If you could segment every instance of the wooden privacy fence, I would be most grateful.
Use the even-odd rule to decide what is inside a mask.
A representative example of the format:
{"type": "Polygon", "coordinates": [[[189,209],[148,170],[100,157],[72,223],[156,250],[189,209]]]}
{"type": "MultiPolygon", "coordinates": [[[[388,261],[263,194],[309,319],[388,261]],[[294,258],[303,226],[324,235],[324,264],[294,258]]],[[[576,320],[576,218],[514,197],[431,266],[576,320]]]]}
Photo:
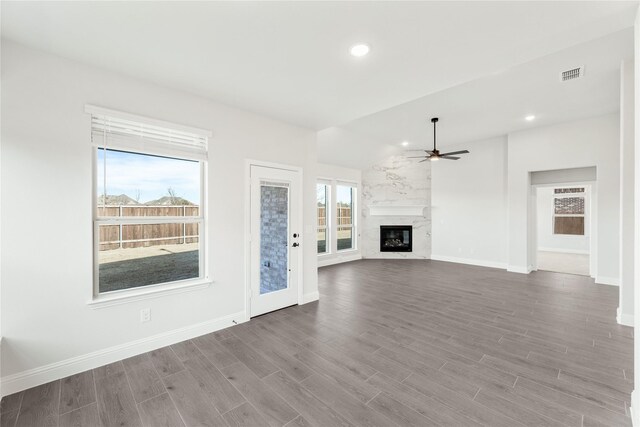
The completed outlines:
{"type": "Polygon", "coordinates": [[[351,207],[346,207],[338,206],[337,209],[337,224],[338,226],[343,225],[352,225],[352,214],[351,207]]]}
{"type": "Polygon", "coordinates": [[[318,206],[317,208],[318,222],[318,226],[323,227],[327,225],[326,216],[326,207],[322,206],[318,206]]]}
{"type": "MultiPolygon", "coordinates": [[[[100,242],[100,250],[110,250],[120,248],[133,248],[160,245],[194,243],[198,242],[199,229],[197,223],[161,223],[157,224],[127,224],[103,225],[99,226],[100,242]]],[[[199,206],[191,205],[148,206],[142,205],[121,205],[117,206],[98,206],[97,213],[99,217],[193,217],[199,215],[199,206]]],[[[337,226],[343,225],[348,226],[352,225],[352,212],[351,207],[337,206],[337,226]]],[[[318,226],[326,226],[326,207],[318,206],[318,226]]]]}
{"type": "Polygon", "coordinates": [[[172,216],[176,217],[183,216],[197,216],[199,213],[199,206],[193,205],[148,206],[142,205],[132,205],[108,206],[99,206],[97,213],[99,217],[107,216],[111,217],[134,216],[150,217],[161,216],[172,216]]]}
{"type": "MultiPolygon", "coordinates": [[[[138,224],[125,224],[103,225],[99,226],[100,250],[110,250],[120,248],[129,248],[146,247],[159,245],[197,243],[199,234],[198,223],[178,223],[138,224]]],[[[125,206],[112,206],[98,207],[98,216],[121,217],[156,217],[160,220],[164,217],[193,217],[199,215],[199,206],[188,205],[172,206],[147,206],[141,205],[125,206]]]]}
{"type": "MultiPolygon", "coordinates": [[[[352,225],[353,221],[352,216],[351,207],[347,207],[337,206],[337,225],[352,225]]],[[[318,227],[324,227],[327,225],[326,214],[326,206],[317,206],[318,222],[318,227]]]]}

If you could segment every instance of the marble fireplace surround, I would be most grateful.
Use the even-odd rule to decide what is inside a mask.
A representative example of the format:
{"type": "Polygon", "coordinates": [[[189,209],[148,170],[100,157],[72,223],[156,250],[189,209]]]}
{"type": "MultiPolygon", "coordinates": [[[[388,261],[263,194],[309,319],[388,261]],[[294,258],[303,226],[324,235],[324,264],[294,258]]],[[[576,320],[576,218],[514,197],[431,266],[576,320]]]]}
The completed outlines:
{"type": "Polygon", "coordinates": [[[416,162],[403,156],[392,156],[364,170],[362,174],[362,207],[361,211],[362,219],[362,225],[360,229],[360,247],[363,258],[384,258],[429,259],[431,254],[431,169],[430,164],[416,162]],[[412,252],[380,252],[380,227],[385,225],[411,225],[413,229],[413,245],[412,252]]]}

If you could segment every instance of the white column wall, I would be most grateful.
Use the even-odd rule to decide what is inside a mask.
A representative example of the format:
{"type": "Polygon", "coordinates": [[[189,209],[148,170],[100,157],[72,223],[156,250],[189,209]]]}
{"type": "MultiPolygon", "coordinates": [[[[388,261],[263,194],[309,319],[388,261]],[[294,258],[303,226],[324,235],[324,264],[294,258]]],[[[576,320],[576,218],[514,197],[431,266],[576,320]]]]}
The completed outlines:
{"type": "Polygon", "coordinates": [[[620,115],[620,257],[620,290],[619,295],[618,322],[633,327],[634,305],[634,187],[635,168],[634,131],[634,61],[623,61],[621,65],[621,81],[620,100],[621,104],[620,115]]]}
{"type": "MultiPolygon", "coordinates": [[[[631,410],[633,425],[637,427],[640,426],[640,395],[638,391],[640,384],[640,340],[638,334],[635,333],[640,327],[640,316],[636,317],[634,315],[634,390],[631,396],[631,410]]],[[[640,254],[640,173],[636,173],[634,179],[635,183],[634,200],[635,209],[634,250],[636,254],[640,254]]],[[[634,64],[634,125],[636,129],[640,129],[640,61],[636,60],[634,64]]],[[[640,257],[636,256],[634,260],[634,307],[640,307],[640,257]]],[[[637,53],[640,48],[640,9],[636,14],[636,18],[634,28],[634,52],[637,53]]],[[[635,170],[640,172],[640,138],[637,132],[634,137],[634,148],[635,170]]]]}

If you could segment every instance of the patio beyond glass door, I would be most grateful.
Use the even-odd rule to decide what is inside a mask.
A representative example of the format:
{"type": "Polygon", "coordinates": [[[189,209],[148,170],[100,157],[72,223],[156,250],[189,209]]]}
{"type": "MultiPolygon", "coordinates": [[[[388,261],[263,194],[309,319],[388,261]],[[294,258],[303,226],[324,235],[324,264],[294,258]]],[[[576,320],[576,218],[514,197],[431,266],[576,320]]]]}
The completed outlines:
{"type": "Polygon", "coordinates": [[[251,317],[292,305],[298,303],[298,265],[300,246],[298,187],[299,173],[294,171],[258,166],[251,166],[251,294],[250,313],[251,317]]]}

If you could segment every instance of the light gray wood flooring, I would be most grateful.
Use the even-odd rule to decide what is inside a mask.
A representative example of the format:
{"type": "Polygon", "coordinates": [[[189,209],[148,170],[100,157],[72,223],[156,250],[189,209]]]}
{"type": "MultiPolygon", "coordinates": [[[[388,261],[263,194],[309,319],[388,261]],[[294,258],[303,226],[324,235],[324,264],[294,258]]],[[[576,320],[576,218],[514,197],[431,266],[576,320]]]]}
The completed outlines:
{"type": "Polygon", "coordinates": [[[366,260],[319,269],[321,301],[270,313],[234,327],[134,357],[5,397],[0,408],[2,427],[31,426],[405,426],[630,426],[629,405],[633,374],[633,329],[616,325],[617,287],[595,285],[590,278],[544,272],[522,275],[499,270],[432,261],[366,260]]]}

